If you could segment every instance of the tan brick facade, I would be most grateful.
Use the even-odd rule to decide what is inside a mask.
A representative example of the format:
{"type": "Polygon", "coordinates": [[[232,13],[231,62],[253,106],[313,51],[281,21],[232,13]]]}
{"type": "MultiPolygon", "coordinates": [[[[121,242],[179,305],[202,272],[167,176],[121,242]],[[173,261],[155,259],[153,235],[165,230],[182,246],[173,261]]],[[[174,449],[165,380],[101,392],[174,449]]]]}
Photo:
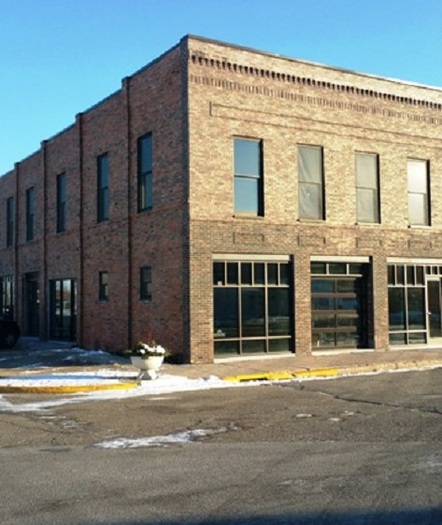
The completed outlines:
{"type": "MultiPolygon", "coordinates": [[[[421,264],[427,271],[442,264],[442,91],[284,58],[194,37],[185,37],[177,46],[123,82],[121,90],[77,117],[74,125],[44,143],[37,153],[17,164],[13,171],[0,178],[0,276],[13,276],[15,283],[15,315],[27,333],[25,274],[39,273],[39,336],[46,339],[51,333],[50,281],[74,279],[76,290],[75,341],[85,347],[119,350],[152,334],[188,362],[209,362],[214,360],[214,311],[213,260],[263,260],[277,256],[291,260],[292,349],[299,354],[312,353],[311,261],[365,262],[371,273],[365,280],[364,348],[381,351],[389,349],[389,298],[387,262],[421,264]],[[263,217],[234,213],[233,141],[236,136],[262,142],[263,175],[263,217]],[[299,219],[298,148],[300,144],[323,148],[325,220],[311,221],[299,219]],[[375,153],[379,160],[380,224],[357,223],[355,152],[375,153]],[[429,171],[430,226],[409,227],[407,159],[427,160],[429,171]],[[137,213],[137,138],[152,132],[153,148],[153,209],[137,213]],[[107,152],[109,159],[110,220],[97,223],[97,157],[107,152]],[[56,176],[62,172],[67,176],[67,231],[56,233],[56,176]],[[26,189],[33,185],[36,193],[35,240],[25,241],[26,189]],[[6,247],[5,205],[9,196],[15,196],[16,237],[13,246],[6,247]],[[139,300],[139,269],[146,264],[152,268],[152,301],[139,300]],[[109,301],[98,300],[98,272],[109,272],[109,301]]],[[[421,331],[426,344],[431,344],[428,323],[421,331]]],[[[413,341],[411,323],[406,327],[408,342],[413,341]]]]}

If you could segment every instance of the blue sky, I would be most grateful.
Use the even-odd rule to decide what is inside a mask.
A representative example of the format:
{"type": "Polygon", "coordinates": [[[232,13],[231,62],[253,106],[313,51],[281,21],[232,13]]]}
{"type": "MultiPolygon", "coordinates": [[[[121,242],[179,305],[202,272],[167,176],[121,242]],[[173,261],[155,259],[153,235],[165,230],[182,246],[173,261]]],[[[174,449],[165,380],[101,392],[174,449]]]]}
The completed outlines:
{"type": "Polygon", "coordinates": [[[12,169],[14,164],[37,150],[41,142],[73,123],[78,112],[85,110],[120,87],[122,78],[131,74],[174,45],[186,34],[193,34],[274,53],[377,75],[391,77],[442,88],[442,0],[0,0],[0,175],[12,169]]]}

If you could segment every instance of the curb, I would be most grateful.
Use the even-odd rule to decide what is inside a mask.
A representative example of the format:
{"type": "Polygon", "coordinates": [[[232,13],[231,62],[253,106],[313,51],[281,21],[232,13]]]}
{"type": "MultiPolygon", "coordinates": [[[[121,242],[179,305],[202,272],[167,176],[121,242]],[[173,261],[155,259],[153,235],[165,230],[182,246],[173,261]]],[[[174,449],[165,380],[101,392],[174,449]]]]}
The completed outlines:
{"type": "Polygon", "coordinates": [[[36,393],[49,394],[62,394],[81,393],[108,390],[128,390],[140,386],[135,382],[128,382],[124,383],[115,383],[101,384],[81,385],[47,386],[32,386],[6,385],[4,386],[0,385],[0,393],[28,393],[32,394],[36,393]]]}
{"type": "Polygon", "coordinates": [[[232,382],[264,381],[289,380],[299,378],[321,378],[372,373],[403,370],[421,368],[437,368],[442,367],[442,361],[438,360],[436,361],[427,360],[423,361],[414,361],[386,363],[380,363],[372,365],[358,365],[351,367],[335,367],[289,371],[285,370],[272,372],[245,374],[233,375],[222,377],[223,381],[232,382]]]}

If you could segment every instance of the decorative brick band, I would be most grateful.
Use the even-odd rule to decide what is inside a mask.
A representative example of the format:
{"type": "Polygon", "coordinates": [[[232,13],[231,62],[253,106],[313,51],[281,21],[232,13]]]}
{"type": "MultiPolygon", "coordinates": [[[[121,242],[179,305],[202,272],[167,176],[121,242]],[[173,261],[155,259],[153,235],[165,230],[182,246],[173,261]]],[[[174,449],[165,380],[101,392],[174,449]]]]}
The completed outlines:
{"type": "Polygon", "coordinates": [[[192,63],[207,67],[236,72],[242,74],[271,79],[282,82],[313,87],[348,93],[405,104],[413,106],[425,107],[430,109],[442,111],[442,104],[420,99],[395,95],[390,93],[385,93],[370,89],[361,88],[353,86],[320,80],[277,72],[267,69],[258,68],[234,63],[227,61],[215,59],[193,53],[190,57],[192,63]]]}

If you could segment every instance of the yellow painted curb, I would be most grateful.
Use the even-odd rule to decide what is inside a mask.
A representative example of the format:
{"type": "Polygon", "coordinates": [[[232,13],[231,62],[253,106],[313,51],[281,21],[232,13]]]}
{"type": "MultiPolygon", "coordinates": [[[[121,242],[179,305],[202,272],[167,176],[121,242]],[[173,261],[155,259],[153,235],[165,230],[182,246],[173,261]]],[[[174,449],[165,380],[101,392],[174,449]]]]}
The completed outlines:
{"type": "Polygon", "coordinates": [[[338,368],[326,368],[322,369],[317,369],[305,370],[293,372],[292,376],[296,378],[307,377],[324,377],[335,376],[341,374],[342,370],[338,368]]]}
{"type": "Polygon", "coordinates": [[[99,384],[85,385],[77,385],[55,386],[7,386],[9,385],[1,386],[0,384],[0,393],[36,393],[59,394],[81,393],[105,390],[126,390],[137,387],[139,383],[133,382],[128,382],[124,383],[99,384]]]}
{"type": "Polygon", "coordinates": [[[226,376],[222,378],[224,381],[231,382],[260,381],[287,380],[295,378],[320,377],[324,377],[335,376],[341,374],[342,370],[338,368],[325,368],[323,369],[303,370],[291,372],[289,371],[281,371],[262,373],[245,374],[239,375],[226,376]]]}

